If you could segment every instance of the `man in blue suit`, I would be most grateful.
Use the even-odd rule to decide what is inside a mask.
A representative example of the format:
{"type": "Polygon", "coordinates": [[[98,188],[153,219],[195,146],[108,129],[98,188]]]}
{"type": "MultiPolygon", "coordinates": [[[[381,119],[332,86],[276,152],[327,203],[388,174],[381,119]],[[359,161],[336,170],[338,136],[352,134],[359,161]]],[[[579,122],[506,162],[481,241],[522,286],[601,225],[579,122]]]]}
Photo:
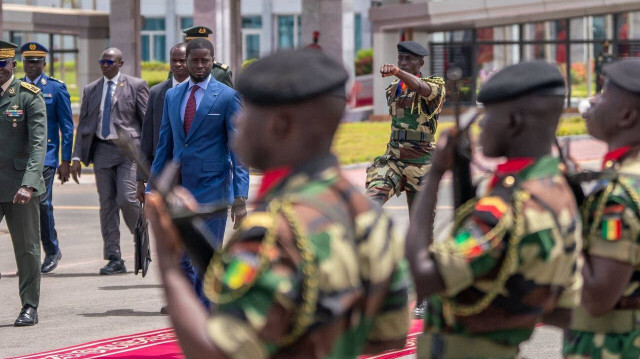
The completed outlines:
{"type": "Polygon", "coordinates": [[[70,97],[65,84],[54,78],[46,76],[43,71],[46,64],[45,58],[49,49],[36,42],[27,42],[20,48],[26,77],[21,79],[40,88],[46,103],[48,138],[47,143],[47,150],[44,165],[43,175],[46,186],[46,193],[40,196],[40,211],[41,239],[46,256],[41,267],[41,273],[48,273],[56,268],[61,256],[53,215],[52,192],[54,177],[57,168],[59,178],[62,184],[69,180],[74,128],[71,109],[70,97]],[[62,161],[59,163],[59,152],[62,152],[62,161]]]}
{"type": "MultiPolygon", "coordinates": [[[[170,89],[166,92],[159,140],[151,171],[153,175],[160,173],[167,162],[173,160],[181,164],[181,185],[190,191],[199,203],[232,203],[231,216],[236,229],[246,214],[246,200],[248,195],[249,181],[249,171],[238,162],[229,148],[230,137],[236,133],[232,120],[241,107],[240,96],[235,90],[217,81],[210,75],[213,64],[214,50],[213,45],[206,39],[199,38],[190,41],[187,45],[187,65],[190,77],[189,81],[170,89]]],[[[227,216],[217,216],[206,221],[215,239],[214,246],[221,246],[226,224],[227,216]]],[[[208,303],[202,291],[202,284],[198,275],[189,260],[184,258],[182,266],[204,304],[208,303]]]]}

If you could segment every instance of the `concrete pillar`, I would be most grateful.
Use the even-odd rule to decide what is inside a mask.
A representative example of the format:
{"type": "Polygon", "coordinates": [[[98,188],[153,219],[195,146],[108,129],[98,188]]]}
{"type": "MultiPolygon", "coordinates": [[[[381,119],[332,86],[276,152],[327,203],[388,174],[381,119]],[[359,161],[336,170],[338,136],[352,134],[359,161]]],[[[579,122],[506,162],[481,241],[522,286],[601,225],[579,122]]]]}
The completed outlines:
{"type": "Polygon", "coordinates": [[[262,20],[262,26],[260,48],[260,55],[265,56],[273,52],[275,46],[273,40],[273,24],[274,18],[272,14],[272,0],[263,0],[262,4],[263,4],[262,12],[261,16],[262,20]]]}
{"type": "MultiPolygon", "coordinates": [[[[166,7],[165,24],[165,47],[168,53],[172,47],[181,41],[181,36],[178,36],[177,26],[176,4],[176,0],[165,0],[166,7]]],[[[169,55],[167,52],[167,63],[169,60],[169,55]]]]}
{"type": "Polygon", "coordinates": [[[140,0],[110,0],[110,10],[109,23],[110,33],[110,46],[118,48],[122,51],[124,64],[120,72],[137,77],[141,77],[141,57],[140,34],[142,23],[142,19],[140,13],[140,0]]]}
{"type": "Polygon", "coordinates": [[[373,115],[384,115],[388,114],[388,109],[384,89],[392,82],[395,77],[391,76],[382,78],[379,73],[380,67],[385,64],[397,64],[397,50],[396,45],[400,38],[400,31],[386,31],[376,30],[373,35],[374,61],[373,60],[374,96],[374,104],[373,115]]]}
{"type": "Polygon", "coordinates": [[[230,4],[230,26],[228,31],[225,31],[230,35],[228,51],[230,56],[228,61],[232,68],[238,74],[240,70],[242,62],[242,44],[243,40],[242,31],[242,25],[241,2],[240,0],[227,0],[230,4]]]}
{"type": "MultiPolygon", "coordinates": [[[[0,0],[0,37],[2,37],[3,26],[2,25],[3,21],[2,20],[2,0],[0,0]]],[[[7,39],[2,39],[5,40],[9,40],[7,39]]]]}
{"type": "MultiPolygon", "coordinates": [[[[90,33],[86,33],[78,35],[77,42],[79,51],[77,55],[77,73],[76,84],[80,90],[89,83],[101,77],[102,75],[98,62],[98,60],[106,46],[106,39],[102,36],[95,37],[90,33]]],[[[80,96],[82,96],[82,91],[80,91],[80,96]]]]}
{"type": "Polygon", "coordinates": [[[302,0],[302,38],[301,43],[304,47],[312,42],[314,30],[320,32],[319,44],[323,51],[343,63],[353,79],[354,73],[354,36],[353,19],[354,17],[352,0],[302,0]]]}
{"type": "MultiPolygon", "coordinates": [[[[413,41],[417,42],[429,50],[429,32],[425,31],[415,30],[413,32],[413,41]]],[[[431,75],[430,62],[430,57],[425,57],[424,60],[425,61],[424,65],[421,69],[421,73],[423,76],[427,76],[431,75]]],[[[397,54],[397,47],[393,43],[393,48],[396,52],[393,54],[397,54]]],[[[397,63],[397,55],[396,60],[392,63],[397,63]]]]}
{"type": "Polygon", "coordinates": [[[220,42],[222,38],[221,30],[216,27],[217,23],[217,8],[220,2],[216,0],[194,0],[193,15],[194,26],[204,26],[210,28],[214,33],[208,38],[213,42],[216,54],[217,61],[222,61],[220,56],[222,53],[222,49],[220,46],[220,42]]]}

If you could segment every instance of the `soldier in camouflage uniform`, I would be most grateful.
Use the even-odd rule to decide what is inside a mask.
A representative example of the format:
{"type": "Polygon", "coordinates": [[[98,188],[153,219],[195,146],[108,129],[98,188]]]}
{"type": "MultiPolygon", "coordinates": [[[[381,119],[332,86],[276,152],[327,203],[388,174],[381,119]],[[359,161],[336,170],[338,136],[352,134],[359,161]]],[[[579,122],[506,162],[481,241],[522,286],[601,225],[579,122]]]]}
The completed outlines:
{"type": "Polygon", "coordinates": [[[603,160],[603,171],[597,184],[582,206],[584,227],[583,236],[585,241],[583,274],[584,280],[582,306],[574,311],[570,331],[566,331],[564,351],[565,356],[572,359],[601,358],[619,359],[626,358],[640,358],[640,325],[638,318],[640,307],[640,215],[640,80],[640,59],[628,59],[605,66],[604,73],[607,78],[603,92],[591,101],[593,106],[585,115],[589,133],[596,138],[607,142],[610,151],[603,160]]]}
{"type": "Polygon", "coordinates": [[[581,246],[579,213],[572,193],[561,171],[558,160],[550,156],[558,121],[563,108],[565,87],[563,77],[554,65],[543,62],[530,62],[507,67],[492,77],[481,90],[478,99],[485,104],[486,114],[482,124],[480,143],[487,157],[507,157],[507,162],[499,166],[484,192],[456,209],[453,230],[445,241],[433,243],[432,225],[437,197],[430,194],[436,193],[442,176],[454,166],[456,136],[452,133],[443,134],[443,144],[436,153],[423,191],[418,197],[405,247],[419,299],[429,297],[425,321],[425,332],[418,340],[418,358],[481,358],[502,359],[517,357],[519,344],[530,338],[537,323],[543,322],[560,326],[568,325],[570,310],[579,304],[581,277],[576,267],[581,246]]]}
{"type": "MultiPolygon", "coordinates": [[[[217,307],[208,320],[182,277],[177,264],[178,257],[168,249],[177,240],[162,203],[157,196],[150,195],[148,200],[149,216],[156,235],[164,234],[159,238],[158,251],[171,316],[186,357],[234,358],[325,358],[348,359],[364,353],[372,353],[404,346],[408,328],[409,273],[402,255],[402,241],[394,236],[390,219],[341,174],[337,160],[330,152],[331,141],[345,109],[345,84],[348,76],[344,68],[322,52],[311,50],[290,50],[280,52],[257,61],[245,70],[238,81],[238,88],[246,103],[238,122],[238,134],[232,146],[243,162],[265,172],[259,191],[255,211],[248,216],[221,253],[215,256],[205,276],[205,291],[217,307]],[[272,82],[273,76],[279,76],[280,81],[272,82]]],[[[190,206],[193,200],[185,197],[185,202],[190,206]]]]}
{"type": "Polygon", "coordinates": [[[398,55],[398,66],[388,64],[382,66],[380,71],[383,77],[396,75],[397,79],[386,89],[386,96],[392,121],[390,141],[384,155],[377,157],[367,171],[366,185],[368,197],[382,205],[394,195],[399,196],[402,191],[406,192],[409,208],[420,187],[421,179],[428,172],[438,117],[445,98],[444,79],[434,76],[422,77],[420,70],[424,63],[423,57],[428,55],[428,50],[412,40],[397,43],[398,55]]]}

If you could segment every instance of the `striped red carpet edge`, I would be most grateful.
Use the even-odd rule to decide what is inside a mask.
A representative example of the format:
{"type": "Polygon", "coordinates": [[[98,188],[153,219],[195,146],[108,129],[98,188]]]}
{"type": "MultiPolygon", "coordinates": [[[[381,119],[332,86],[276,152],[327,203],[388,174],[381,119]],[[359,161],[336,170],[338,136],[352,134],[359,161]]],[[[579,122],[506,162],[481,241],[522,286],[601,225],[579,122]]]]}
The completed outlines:
{"type": "MultiPolygon", "coordinates": [[[[140,359],[146,358],[163,359],[183,358],[179,345],[172,329],[167,328],[158,330],[94,341],[74,346],[40,353],[14,357],[9,359],[83,359],[106,358],[117,358],[140,359]]],[[[422,327],[422,320],[414,320],[404,349],[371,356],[363,356],[358,359],[404,359],[414,358],[416,339],[422,327]]]]}

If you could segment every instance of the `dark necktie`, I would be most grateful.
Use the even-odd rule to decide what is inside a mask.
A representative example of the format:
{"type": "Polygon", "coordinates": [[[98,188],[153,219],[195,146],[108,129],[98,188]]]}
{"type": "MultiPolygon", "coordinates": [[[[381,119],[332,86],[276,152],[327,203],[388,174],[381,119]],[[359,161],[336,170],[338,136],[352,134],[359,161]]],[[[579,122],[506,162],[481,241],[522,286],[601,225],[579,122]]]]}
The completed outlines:
{"type": "Polygon", "coordinates": [[[190,95],[187,102],[184,115],[184,126],[185,134],[188,134],[193,121],[194,117],[196,113],[196,105],[195,92],[199,89],[198,85],[194,85],[191,90],[190,95]]]}
{"type": "Polygon", "coordinates": [[[107,93],[105,98],[103,111],[101,135],[103,136],[103,139],[107,139],[110,133],[110,114],[112,99],[112,88],[113,82],[108,80],[107,87],[107,93]]]}

